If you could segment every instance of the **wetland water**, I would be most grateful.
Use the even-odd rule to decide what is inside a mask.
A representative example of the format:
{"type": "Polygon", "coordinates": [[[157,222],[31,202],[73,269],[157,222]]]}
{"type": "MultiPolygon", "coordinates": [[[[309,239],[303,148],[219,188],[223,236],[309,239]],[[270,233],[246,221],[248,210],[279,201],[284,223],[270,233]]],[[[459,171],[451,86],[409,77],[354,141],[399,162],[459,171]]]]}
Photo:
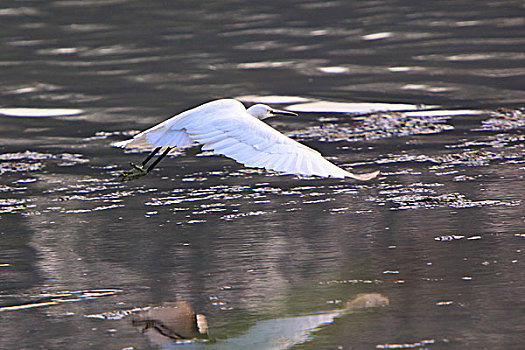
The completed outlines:
{"type": "Polygon", "coordinates": [[[110,0],[4,1],[0,3],[0,312],[1,349],[147,349],[168,348],[270,349],[290,347],[300,349],[445,349],[523,349],[525,327],[525,156],[524,141],[525,9],[522,1],[303,1],[246,3],[237,1],[174,2],[110,0]],[[371,182],[283,176],[243,167],[231,160],[188,149],[163,161],[151,175],[133,182],[118,182],[118,173],[146,155],[109,146],[188,108],[223,96],[239,98],[248,105],[260,101],[301,113],[297,118],[274,118],[269,124],[320,151],[335,163],[359,173],[379,169],[383,173],[371,182]],[[206,315],[209,341],[203,341],[193,321],[205,319],[193,313],[206,315]]]}

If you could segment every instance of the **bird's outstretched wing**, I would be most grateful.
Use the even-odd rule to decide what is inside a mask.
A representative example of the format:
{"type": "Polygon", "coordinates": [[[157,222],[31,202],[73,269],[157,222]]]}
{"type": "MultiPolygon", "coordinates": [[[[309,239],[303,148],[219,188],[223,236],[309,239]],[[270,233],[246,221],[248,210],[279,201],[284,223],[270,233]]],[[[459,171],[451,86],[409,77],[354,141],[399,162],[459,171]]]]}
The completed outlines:
{"type": "Polygon", "coordinates": [[[198,107],[180,114],[135,136],[133,139],[115,144],[121,147],[136,147],[142,144],[148,144],[154,147],[184,147],[196,142],[203,144],[202,149],[229,157],[248,167],[263,168],[289,174],[341,178],[348,177],[364,181],[375,178],[380,171],[364,174],[355,174],[344,170],[325,159],[320,153],[288,137],[256,118],[247,113],[244,107],[240,102],[233,100],[219,100],[198,107]]]}

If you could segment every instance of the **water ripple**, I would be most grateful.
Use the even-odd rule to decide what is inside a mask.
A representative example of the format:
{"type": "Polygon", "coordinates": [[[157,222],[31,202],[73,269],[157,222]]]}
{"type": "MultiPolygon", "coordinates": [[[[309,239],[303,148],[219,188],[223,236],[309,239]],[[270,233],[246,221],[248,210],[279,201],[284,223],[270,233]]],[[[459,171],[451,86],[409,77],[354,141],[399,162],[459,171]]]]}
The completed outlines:
{"type": "Polygon", "coordinates": [[[94,299],[111,296],[115,295],[123,291],[119,289],[93,289],[89,290],[60,291],[49,293],[43,292],[39,295],[30,298],[36,300],[4,306],[0,306],[0,312],[11,311],[16,311],[31,308],[52,306],[68,302],[75,302],[94,299]]]}

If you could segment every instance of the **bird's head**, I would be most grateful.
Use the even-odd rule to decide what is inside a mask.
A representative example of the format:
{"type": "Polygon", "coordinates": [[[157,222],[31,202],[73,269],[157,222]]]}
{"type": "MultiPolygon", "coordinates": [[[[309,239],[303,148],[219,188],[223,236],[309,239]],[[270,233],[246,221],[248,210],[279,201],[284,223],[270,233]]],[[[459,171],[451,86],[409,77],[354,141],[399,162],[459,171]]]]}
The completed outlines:
{"type": "Polygon", "coordinates": [[[256,104],[247,109],[247,112],[251,115],[261,120],[279,115],[284,115],[297,116],[297,114],[292,112],[282,110],[274,109],[266,105],[262,104],[256,104]]]}

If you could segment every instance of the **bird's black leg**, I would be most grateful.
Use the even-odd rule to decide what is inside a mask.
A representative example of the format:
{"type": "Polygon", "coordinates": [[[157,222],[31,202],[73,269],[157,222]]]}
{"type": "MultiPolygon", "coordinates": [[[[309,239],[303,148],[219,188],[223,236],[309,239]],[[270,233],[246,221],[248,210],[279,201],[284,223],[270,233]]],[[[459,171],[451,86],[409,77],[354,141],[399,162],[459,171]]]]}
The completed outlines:
{"type": "Polygon", "coordinates": [[[167,147],[163,153],[147,168],[146,172],[149,173],[164,157],[175,147],[167,147]]]}
{"type": "Polygon", "coordinates": [[[141,162],[141,165],[144,167],[147,163],[153,156],[159,152],[162,147],[157,147],[141,162]]]}
{"type": "Polygon", "coordinates": [[[144,169],[144,166],[146,166],[147,162],[156,154],[159,152],[162,147],[157,147],[142,161],[140,165],[138,165],[132,162],[130,162],[130,164],[132,167],[134,169],[140,172],[144,172],[144,176],[146,172],[144,169]]]}
{"type": "Polygon", "coordinates": [[[133,180],[146,175],[157,165],[159,161],[167,155],[174,147],[167,147],[164,153],[155,160],[148,168],[149,169],[144,169],[147,163],[160,151],[162,147],[157,147],[142,161],[140,165],[135,164],[131,162],[132,169],[128,171],[123,172],[120,176],[122,181],[128,181],[133,180]]]}

